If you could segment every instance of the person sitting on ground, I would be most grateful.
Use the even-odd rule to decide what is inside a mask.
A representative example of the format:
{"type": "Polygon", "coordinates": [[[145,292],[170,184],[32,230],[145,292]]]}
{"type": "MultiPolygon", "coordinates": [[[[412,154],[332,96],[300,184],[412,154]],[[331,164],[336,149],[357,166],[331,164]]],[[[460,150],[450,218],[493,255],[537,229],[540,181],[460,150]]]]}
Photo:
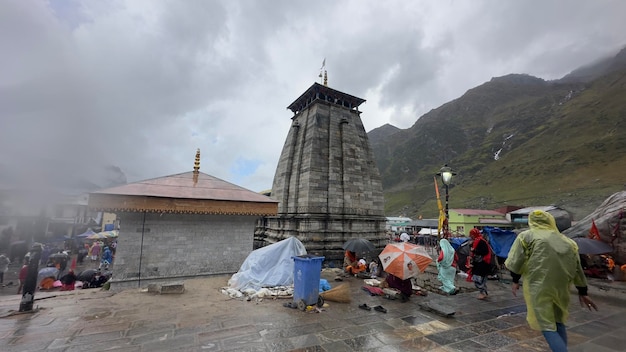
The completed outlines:
{"type": "Polygon", "coordinates": [[[358,274],[358,273],[366,270],[366,266],[365,263],[360,263],[356,256],[356,253],[351,251],[346,251],[344,258],[344,271],[349,274],[354,275],[358,274]]]}
{"type": "Polygon", "coordinates": [[[402,279],[392,274],[388,273],[385,280],[386,286],[393,288],[400,291],[400,298],[402,302],[408,301],[413,292],[411,279],[402,279]]]}
{"type": "Polygon", "coordinates": [[[371,278],[375,278],[379,276],[380,276],[380,270],[379,265],[376,260],[372,260],[372,261],[369,265],[369,270],[371,278]]]}
{"type": "Polygon", "coordinates": [[[75,289],[76,278],[77,278],[75,274],[73,269],[70,269],[68,273],[61,278],[60,280],[62,284],[61,291],[71,291],[75,289]]]}

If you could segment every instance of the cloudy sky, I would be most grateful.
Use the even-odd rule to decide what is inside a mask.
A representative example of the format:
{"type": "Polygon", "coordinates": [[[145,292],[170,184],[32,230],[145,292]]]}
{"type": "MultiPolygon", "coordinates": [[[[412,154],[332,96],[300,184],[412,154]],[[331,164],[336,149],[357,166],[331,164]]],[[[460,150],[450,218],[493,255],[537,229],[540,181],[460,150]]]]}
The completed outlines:
{"type": "Polygon", "coordinates": [[[318,79],[324,58],[330,87],[368,100],[360,108],[367,132],[388,123],[401,128],[409,128],[422,114],[462,95],[466,91],[495,77],[511,73],[525,73],[546,79],[558,79],[577,67],[614,54],[626,45],[625,0],[572,1],[456,1],[381,1],[377,0],[325,1],[274,0],[174,1],[142,0],[116,1],[38,0],[3,0],[0,4],[0,165],[6,170],[19,170],[24,174],[44,175],[48,172],[93,175],[104,165],[119,165],[130,182],[191,171],[197,147],[202,153],[201,171],[255,191],[269,190],[293,114],[285,108],[318,79]]]}

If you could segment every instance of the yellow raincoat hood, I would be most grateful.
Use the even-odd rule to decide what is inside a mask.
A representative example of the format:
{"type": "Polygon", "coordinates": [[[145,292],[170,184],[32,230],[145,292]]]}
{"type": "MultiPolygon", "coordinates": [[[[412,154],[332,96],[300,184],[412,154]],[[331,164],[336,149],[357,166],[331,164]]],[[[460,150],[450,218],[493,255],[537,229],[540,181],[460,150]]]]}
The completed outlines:
{"type": "Polygon", "coordinates": [[[581,265],[576,243],[562,234],[558,231],[554,217],[545,211],[535,210],[529,214],[529,225],[530,229],[519,234],[513,244],[504,265],[513,272],[522,275],[524,296],[527,306],[527,320],[531,328],[544,331],[556,331],[556,322],[565,323],[567,318],[570,295],[569,287],[572,283],[576,286],[582,287],[588,285],[581,265]]]}

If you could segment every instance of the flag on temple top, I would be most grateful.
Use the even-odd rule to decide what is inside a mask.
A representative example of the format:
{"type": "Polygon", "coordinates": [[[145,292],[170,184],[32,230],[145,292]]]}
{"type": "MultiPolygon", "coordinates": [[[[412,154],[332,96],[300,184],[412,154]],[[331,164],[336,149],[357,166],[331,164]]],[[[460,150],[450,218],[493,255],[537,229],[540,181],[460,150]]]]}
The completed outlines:
{"type": "Polygon", "coordinates": [[[592,223],[591,227],[589,231],[588,237],[592,239],[599,240],[600,240],[600,235],[594,219],[592,219],[592,223]]]}

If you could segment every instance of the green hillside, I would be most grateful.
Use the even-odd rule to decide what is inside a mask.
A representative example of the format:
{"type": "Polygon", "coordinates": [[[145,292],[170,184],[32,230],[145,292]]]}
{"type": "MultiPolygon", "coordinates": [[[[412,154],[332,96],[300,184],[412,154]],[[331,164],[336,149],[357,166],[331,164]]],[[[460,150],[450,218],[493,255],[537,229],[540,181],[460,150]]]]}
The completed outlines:
{"type": "Polygon", "coordinates": [[[394,126],[384,126],[369,133],[371,145],[382,177],[386,203],[385,211],[388,216],[436,217],[437,211],[433,177],[446,162],[458,173],[450,188],[450,208],[470,208],[493,209],[507,205],[529,206],[555,204],[571,212],[576,221],[592,211],[611,194],[623,189],[626,179],[626,57],[623,51],[612,60],[603,62],[600,68],[586,68],[584,78],[578,80],[574,74],[558,81],[547,81],[527,75],[510,75],[496,78],[467,92],[462,96],[424,115],[409,129],[396,131],[394,126]]]}

